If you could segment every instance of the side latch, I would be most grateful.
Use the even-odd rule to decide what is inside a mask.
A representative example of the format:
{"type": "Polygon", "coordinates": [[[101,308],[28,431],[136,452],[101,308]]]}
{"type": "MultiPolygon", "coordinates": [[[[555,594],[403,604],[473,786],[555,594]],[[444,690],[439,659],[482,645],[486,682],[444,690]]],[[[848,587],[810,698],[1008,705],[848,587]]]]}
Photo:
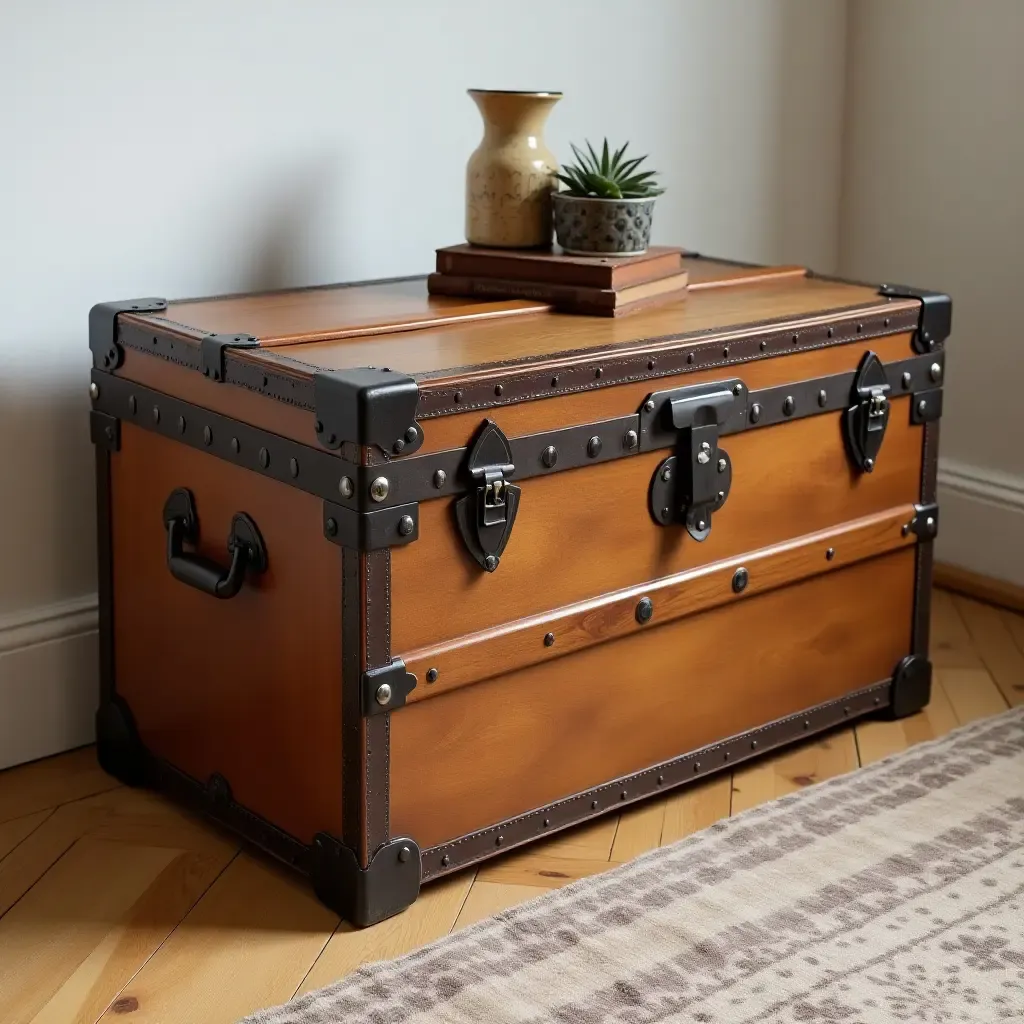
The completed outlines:
{"type": "Polygon", "coordinates": [[[520,500],[520,487],[507,481],[515,470],[510,442],[494,421],[487,419],[468,455],[466,472],[476,486],[456,503],[456,517],[464,543],[476,561],[488,572],[494,571],[507,544],[513,527],[520,500]]]}
{"type": "Polygon", "coordinates": [[[738,390],[727,384],[718,383],[679,389],[664,402],[661,409],[662,427],[671,427],[677,436],[676,454],[663,461],[654,473],[649,490],[650,510],[655,521],[664,527],[676,522],[684,524],[691,537],[698,541],[704,541],[710,533],[713,514],[724,505],[731,487],[731,461],[727,452],[719,447],[719,432],[733,414],[738,394],[745,393],[741,385],[738,390]]]}
{"type": "Polygon", "coordinates": [[[888,396],[890,388],[884,366],[875,353],[870,351],[865,353],[858,367],[851,392],[851,405],[846,411],[843,421],[848,454],[855,466],[864,473],[873,471],[889,421],[890,407],[888,396]]]}
{"type": "Polygon", "coordinates": [[[415,688],[417,681],[416,676],[406,671],[404,660],[395,656],[388,665],[366,670],[362,675],[362,710],[366,717],[391,711],[404,705],[409,694],[415,688]]]}

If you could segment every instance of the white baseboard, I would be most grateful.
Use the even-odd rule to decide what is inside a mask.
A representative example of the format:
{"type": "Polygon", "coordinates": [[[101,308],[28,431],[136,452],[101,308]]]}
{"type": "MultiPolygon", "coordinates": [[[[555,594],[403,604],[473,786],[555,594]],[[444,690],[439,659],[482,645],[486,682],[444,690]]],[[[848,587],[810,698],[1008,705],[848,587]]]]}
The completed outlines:
{"type": "Polygon", "coordinates": [[[98,647],[96,595],[81,598],[0,617],[0,769],[90,743],[94,737],[93,719],[98,699],[98,647]]]}
{"type": "Polygon", "coordinates": [[[940,561],[961,567],[982,575],[1024,586],[1024,478],[940,458],[938,477],[938,496],[940,508],[940,526],[936,546],[936,558],[940,561]]]}

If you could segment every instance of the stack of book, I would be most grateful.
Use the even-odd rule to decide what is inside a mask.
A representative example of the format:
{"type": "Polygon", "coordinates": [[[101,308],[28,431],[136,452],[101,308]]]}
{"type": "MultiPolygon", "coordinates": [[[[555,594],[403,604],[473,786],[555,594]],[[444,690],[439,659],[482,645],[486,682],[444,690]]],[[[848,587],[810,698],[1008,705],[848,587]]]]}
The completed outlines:
{"type": "Polygon", "coordinates": [[[689,274],[683,269],[682,250],[674,247],[652,246],[644,254],[621,257],[589,257],[572,255],[556,250],[524,250],[492,249],[466,244],[437,249],[436,272],[428,276],[428,290],[433,294],[482,298],[524,298],[549,303],[562,312],[615,317],[641,308],[685,298],[689,274]]]}

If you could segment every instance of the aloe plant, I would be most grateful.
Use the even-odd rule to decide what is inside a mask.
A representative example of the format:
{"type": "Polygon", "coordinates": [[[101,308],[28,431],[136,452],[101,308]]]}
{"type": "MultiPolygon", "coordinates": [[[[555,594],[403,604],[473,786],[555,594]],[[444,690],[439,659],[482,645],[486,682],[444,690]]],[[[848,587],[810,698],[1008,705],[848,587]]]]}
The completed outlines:
{"type": "Polygon", "coordinates": [[[607,138],[605,138],[600,158],[590,143],[586,142],[587,153],[581,152],[575,145],[571,146],[577,162],[563,166],[555,175],[563,186],[565,194],[582,197],[613,199],[651,198],[661,194],[664,190],[658,186],[654,171],[637,171],[647,156],[626,159],[625,154],[628,146],[628,142],[611,155],[607,138]]]}

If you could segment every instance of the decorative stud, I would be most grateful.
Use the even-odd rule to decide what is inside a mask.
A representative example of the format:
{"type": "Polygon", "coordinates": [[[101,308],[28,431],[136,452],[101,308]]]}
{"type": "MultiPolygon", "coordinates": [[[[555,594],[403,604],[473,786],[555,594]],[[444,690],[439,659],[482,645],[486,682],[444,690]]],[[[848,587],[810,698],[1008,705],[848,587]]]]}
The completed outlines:
{"type": "Polygon", "coordinates": [[[544,818],[542,823],[545,828],[549,827],[550,825],[550,818],[544,818]]]}
{"type": "Polygon", "coordinates": [[[499,384],[495,386],[494,392],[496,396],[500,397],[503,393],[503,385],[499,384]]]}
{"type": "Polygon", "coordinates": [[[332,537],[336,536],[338,531],[338,526],[337,521],[333,518],[328,518],[325,524],[325,531],[328,537],[332,537]]]}
{"type": "Polygon", "coordinates": [[[768,346],[768,342],[766,339],[762,339],[759,346],[761,352],[766,351],[768,346]]]}
{"type": "Polygon", "coordinates": [[[95,400],[99,398],[100,392],[99,386],[95,382],[91,382],[89,386],[89,394],[91,399],[95,400]]]}
{"type": "Polygon", "coordinates": [[[912,382],[912,374],[908,371],[904,371],[901,377],[901,382],[903,390],[909,390],[912,382]]]}
{"type": "Polygon", "coordinates": [[[397,528],[400,536],[407,536],[411,535],[415,527],[414,519],[408,515],[403,515],[399,520],[397,528]]]}
{"type": "Polygon", "coordinates": [[[793,415],[795,408],[795,399],[791,396],[787,396],[783,404],[782,410],[785,416],[789,416],[793,415]]]}
{"type": "Polygon", "coordinates": [[[543,451],[541,457],[543,465],[547,468],[551,468],[557,463],[557,450],[554,446],[548,445],[543,451]]]}
{"type": "Polygon", "coordinates": [[[937,382],[941,380],[942,374],[942,366],[938,363],[933,363],[929,369],[929,376],[933,382],[937,382]]]}
{"type": "Polygon", "coordinates": [[[591,801],[591,809],[595,810],[599,808],[599,803],[596,799],[591,801]]]}
{"type": "Polygon", "coordinates": [[[818,392],[818,406],[824,408],[827,404],[828,400],[828,396],[826,391],[823,389],[818,392]]]}
{"type": "Polygon", "coordinates": [[[298,461],[296,458],[291,458],[289,462],[289,471],[292,478],[297,478],[299,474],[300,469],[298,461]]]}
{"type": "Polygon", "coordinates": [[[386,499],[390,490],[390,484],[386,477],[381,476],[376,478],[371,482],[370,489],[370,495],[373,501],[380,502],[386,499]]]}
{"type": "Polygon", "coordinates": [[[442,469],[437,469],[433,475],[432,482],[435,489],[441,489],[447,481],[447,473],[442,469]]]}
{"type": "Polygon", "coordinates": [[[426,679],[427,683],[431,684],[437,681],[438,675],[438,670],[432,667],[426,671],[426,679]]]}
{"type": "Polygon", "coordinates": [[[832,561],[835,556],[835,550],[833,547],[829,547],[826,552],[826,561],[832,561]]]}
{"type": "Polygon", "coordinates": [[[213,435],[211,427],[208,425],[203,428],[203,439],[206,446],[212,445],[213,435]]]}
{"type": "Polygon", "coordinates": [[[717,467],[719,473],[723,473],[727,470],[727,465],[726,460],[723,458],[718,460],[717,467]]]}
{"type": "Polygon", "coordinates": [[[447,867],[450,863],[450,857],[448,854],[442,855],[441,862],[440,862],[442,867],[447,867]]]}
{"type": "Polygon", "coordinates": [[[128,399],[128,404],[129,410],[132,415],[136,414],[137,410],[137,401],[136,396],[130,395],[128,399]]]}
{"type": "Polygon", "coordinates": [[[923,417],[927,411],[927,399],[920,399],[917,405],[917,411],[919,415],[923,417]]]}
{"type": "Polygon", "coordinates": [[[152,410],[152,419],[155,424],[159,424],[161,416],[160,410],[158,406],[154,406],[152,410]]]}
{"type": "Polygon", "coordinates": [[[744,388],[742,383],[736,383],[733,388],[733,394],[737,396],[742,395],[744,388]]]}
{"type": "Polygon", "coordinates": [[[735,572],[732,579],[732,588],[735,593],[742,593],[747,587],[749,580],[749,573],[746,568],[740,567],[735,572]]]}
{"type": "Polygon", "coordinates": [[[339,481],[338,488],[341,495],[346,498],[351,498],[354,493],[354,484],[351,478],[347,476],[342,476],[339,481]]]}
{"type": "Polygon", "coordinates": [[[386,706],[390,702],[392,695],[392,691],[391,686],[387,683],[382,683],[377,689],[375,693],[375,698],[377,703],[382,706],[386,706]]]}
{"type": "Polygon", "coordinates": [[[586,449],[588,457],[595,458],[599,455],[602,449],[602,441],[600,437],[594,434],[588,441],[586,449]]]}
{"type": "Polygon", "coordinates": [[[232,452],[237,455],[240,451],[240,441],[236,436],[231,439],[230,445],[232,452]]]}
{"type": "Polygon", "coordinates": [[[177,426],[179,434],[184,434],[186,430],[186,421],[184,416],[178,416],[177,426]]]}
{"type": "Polygon", "coordinates": [[[756,424],[759,420],[761,416],[761,405],[755,402],[751,407],[749,417],[751,423],[756,424]]]}
{"type": "Polygon", "coordinates": [[[504,836],[500,834],[495,838],[495,845],[500,847],[504,842],[504,836]]]}
{"type": "Polygon", "coordinates": [[[648,399],[644,404],[643,408],[645,412],[650,413],[654,411],[655,405],[654,401],[652,399],[648,399]]]}
{"type": "Polygon", "coordinates": [[[550,647],[555,643],[555,636],[551,631],[545,634],[543,641],[545,647],[550,647]]]}
{"type": "Polygon", "coordinates": [[[671,480],[672,474],[670,466],[665,466],[661,473],[661,477],[662,481],[667,482],[671,480]]]}
{"type": "Polygon", "coordinates": [[[266,447],[262,447],[258,454],[258,460],[261,467],[265,469],[269,467],[270,463],[270,455],[268,450],[266,447]]]}
{"type": "Polygon", "coordinates": [[[643,624],[647,623],[653,617],[653,604],[649,597],[642,597],[638,603],[635,610],[635,616],[638,623],[643,624]]]}
{"type": "Polygon", "coordinates": [[[638,437],[637,432],[633,430],[628,430],[623,437],[623,447],[627,450],[633,450],[637,448],[638,444],[638,437]]]}
{"type": "Polygon", "coordinates": [[[402,863],[406,863],[410,860],[411,854],[411,850],[407,845],[400,848],[398,855],[398,860],[402,863]]]}
{"type": "Polygon", "coordinates": [[[699,520],[697,524],[698,531],[704,531],[706,528],[706,520],[699,520]]]}

